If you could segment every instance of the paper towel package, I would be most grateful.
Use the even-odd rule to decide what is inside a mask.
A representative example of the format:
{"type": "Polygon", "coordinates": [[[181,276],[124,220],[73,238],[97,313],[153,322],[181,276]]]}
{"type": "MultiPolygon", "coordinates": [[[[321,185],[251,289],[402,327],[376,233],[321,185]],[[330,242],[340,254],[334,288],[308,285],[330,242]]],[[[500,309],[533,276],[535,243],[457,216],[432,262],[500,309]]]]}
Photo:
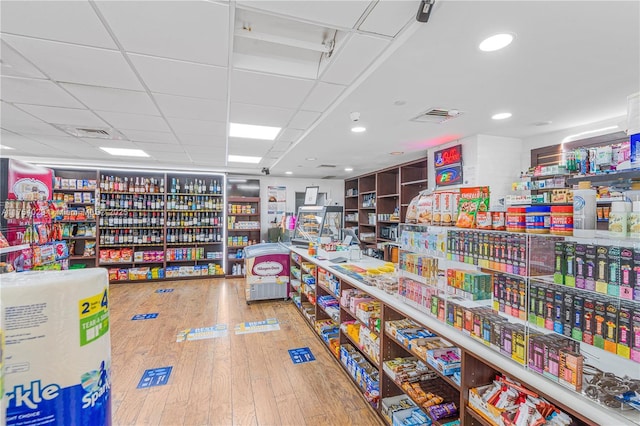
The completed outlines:
{"type": "Polygon", "coordinates": [[[8,274],[0,276],[2,307],[0,327],[5,337],[4,369],[4,395],[2,399],[8,426],[50,425],[111,425],[110,369],[111,361],[107,272],[102,267],[83,270],[32,272],[8,274]]]}

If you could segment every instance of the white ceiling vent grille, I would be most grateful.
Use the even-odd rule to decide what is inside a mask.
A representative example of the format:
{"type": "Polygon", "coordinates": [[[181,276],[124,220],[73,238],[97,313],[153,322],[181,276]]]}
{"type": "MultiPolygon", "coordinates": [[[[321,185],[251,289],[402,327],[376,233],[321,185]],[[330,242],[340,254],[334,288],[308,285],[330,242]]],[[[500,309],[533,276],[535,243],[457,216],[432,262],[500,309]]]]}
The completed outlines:
{"type": "Polygon", "coordinates": [[[87,127],[63,125],[59,124],[54,124],[54,126],[67,133],[73,136],[83,138],[93,138],[113,140],[122,140],[126,138],[120,133],[116,130],[112,128],[91,128],[87,127]]]}
{"type": "Polygon", "coordinates": [[[317,168],[333,168],[337,167],[336,165],[326,164],[320,164],[322,165],[318,165],[317,168]]]}
{"type": "Polygon", "coordinates": [[[454,109],[433,108],[429,108],[416,116],[410,119],[410,121],[425,123],[431,123],[440,124],[460,116],[462,113],[461,111],[454,109]]]}
{"type": "Polygon", "coordinates": [[[320,179],[335,179],[336,177],[337,176],[330,175],[329,176],[325,176],[320,179]]]}

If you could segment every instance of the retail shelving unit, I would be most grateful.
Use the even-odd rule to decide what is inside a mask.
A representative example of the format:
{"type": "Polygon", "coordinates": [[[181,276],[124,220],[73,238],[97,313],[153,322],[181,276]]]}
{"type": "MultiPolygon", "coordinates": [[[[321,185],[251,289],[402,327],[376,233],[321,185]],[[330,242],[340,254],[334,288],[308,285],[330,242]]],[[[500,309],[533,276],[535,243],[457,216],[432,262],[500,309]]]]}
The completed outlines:
{"type": "Polygon", "coordinates": [[[227,277],[244,277],[243,267],[244,263],[244,248],[250,245],[255,244],[260,242],[260,197],[228,197],[227,204],[227,277]]]}
{"type": "Polygon", "coordinates": [[[393,242],[397,237],[397,226],[405,216],[410,201],[421,191],[428,188],[427,171],[427,159],[423,158],[365,175],[345,180],[345,227],[358,229],[361,239],[368,246],[373,247],[380,243],[393,242]],[[362,234],[369,237],[362,238],[362,234]]]}
{"type": "MultiPolygon", "coordinates": [[[[383,289],[368,285],[340,266],[309,256],[305,248],[291,248],[291,277],[293,297],[298,310],[353,381],[376,412],[389,424],[379,400],[405,394],[405,386],[390,373],[387,363],[396,358],[416,357],[428,365],[430,380],[421,381],[422,388],[442,397],[444,402],[455,402],[462,425],[491,425],[479,412],[470,406],[470,390],[490,384],[497,375],[504,375],[519,382],[528,389],[543,397],[573,418],[575,424],[632,424],[640,419],[633,411],[610,409],[546,377],[512,358],[511,353],[504,355],[489,342],[485,342],[473,325],[475,317],[471,316],[468,323],[457,327],[449,319],[448,306],[469,309],[473,306],[480,306],[479,311],[472,309],[468,312],[486,312],[491,310],[492,303],[475,303],[447,293],[435,288],[432,299],[427,303],[427,293],[419,293],[424,296],[420,303],[413,301],[400,284],[398,289],[383,289]],[[460,351],[460,369],[459,378],[445,374],[442,369],[429,362],[425,354],[394,333],[390,327],[395,321],[407,319],[448,342],[460,351]],[[367,378],[355,380],[351,362],[344,363],[345,355],[357,358],[363,371],[367,371],[367,378]],[[353,292],[358,303],[366,303],[368,314],[363,317],[363,310],[350,305],[345,293],[353,292]],[[379,390],[366,389],[366,383],[376,382],[379,390]],[[354,325],[362,331],[365,327],[368,332],[355,334],[351,332],[354,325]],[[371,316],[371,307],[377,304],[380,310],[371,316]],[[353,336],[370,336],[365,343],[353,336]]],[[[420,276],[400,272],[402,280],[410,279],[423,289],[429,286],[420,276]]],[[[463,261],[447,259],[447,250],[439,260],[461,268],[477,270],[463,261]]],[[[355,265],[363,268],[376,267],[382,263],[374,259],[366,259],[355,265]]],[[[532,271],[541,266],[547,268],[537,257],[531,257],[532,271]]],[[[505,320],[513,318],[498,311],[494,313],[505,320]]],[[[437,420],[433,424],[444,424],[452,418],[437,420]]],[[[429,255],[428,249],[413,254],[429,255]]],[[[451,229],[444,228],[444,236],[451,229]]],[[[412,252],[410,248],[405,246],[405,251],[412,252]]]]}

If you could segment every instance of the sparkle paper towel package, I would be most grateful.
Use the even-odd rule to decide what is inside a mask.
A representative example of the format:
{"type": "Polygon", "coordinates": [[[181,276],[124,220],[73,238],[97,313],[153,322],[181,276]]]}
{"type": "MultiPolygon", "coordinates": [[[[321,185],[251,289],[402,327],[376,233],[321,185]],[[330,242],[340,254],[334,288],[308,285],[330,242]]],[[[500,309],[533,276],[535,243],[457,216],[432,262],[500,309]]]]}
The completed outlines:
{"type": "Polygon", "coordinates": [[[7,426],[52,425],[76,425],[111,426],[111,360],[109,322],[108,278],[106,270],[99,267],[85,270],[30,272],[3,275],[0,279],[2,306],[0,327],[5,337],[4,360],[4,395],[2,401],[7,426]]]}

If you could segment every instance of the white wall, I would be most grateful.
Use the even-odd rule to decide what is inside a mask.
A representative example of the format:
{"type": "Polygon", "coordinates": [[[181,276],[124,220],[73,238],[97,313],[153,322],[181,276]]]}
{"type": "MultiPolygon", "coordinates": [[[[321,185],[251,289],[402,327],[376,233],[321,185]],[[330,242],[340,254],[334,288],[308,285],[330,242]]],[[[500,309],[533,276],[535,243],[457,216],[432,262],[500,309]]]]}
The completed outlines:
{"type": "MultiPolygon", "coordinates": [[[[268,203],[267,196],[268,186],[286,186],[286,211],[294,213],[295,205],[295,192],[304,192],[307,186],[319,186],[319,192],[327,194],[327,198],[332,199],[331,205],[343,205],[344,201],[344,181],[340,179],[323,179],[301,178],[294,178],[265,176],[259,177],[260,183],[260,189],[261,203],[260,207],[261,215],[261,240],[267,240],[267,231],[271,226],[268,220],[273,220],[274,215],[267,215],[268,203]]],[[[257,179],[257,176],[247,176],[247,178],[257,179]]]]}

